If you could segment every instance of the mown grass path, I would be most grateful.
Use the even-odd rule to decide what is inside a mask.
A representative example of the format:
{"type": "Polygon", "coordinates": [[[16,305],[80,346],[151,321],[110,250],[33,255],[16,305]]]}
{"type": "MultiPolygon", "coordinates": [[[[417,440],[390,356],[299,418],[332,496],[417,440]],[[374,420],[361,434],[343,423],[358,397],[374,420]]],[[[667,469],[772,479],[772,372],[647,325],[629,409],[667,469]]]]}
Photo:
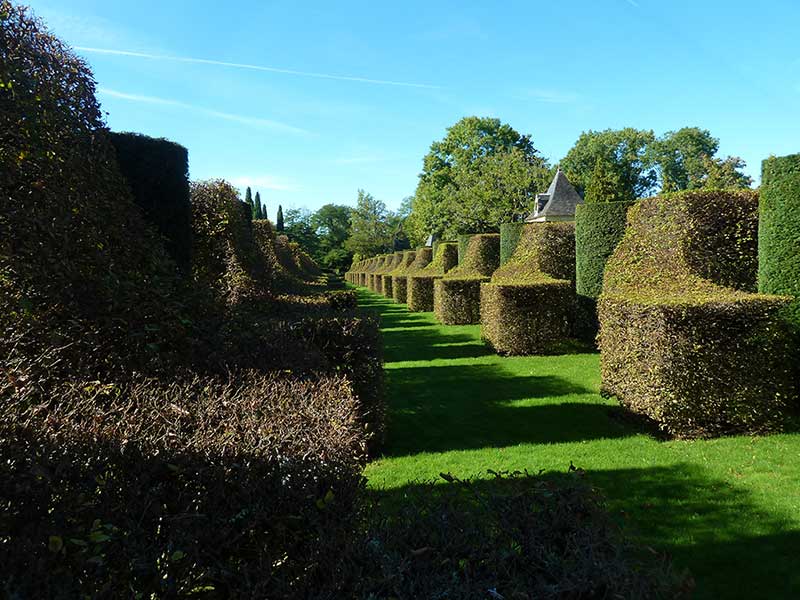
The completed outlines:
{"type": "Polygon", "coordinates": [[[679,567],[688,567],[697,582],[697,598],[800,598],[800,433],[755,437],[744,436],[702,441],[660,441],[620,416],[616,403],[599,396],[599,354],[579,354],[550,357],[498,357],[480,341],[479,326],[447,327],[438,324],[431,313],[409,313],[404,307],[364,290],[359,290],[361,307],[380,313],[384,338],[390,422],[388,443],[383,456],[366,467],[366,475],[372,489],[399,489],[413,481],[436,478],[441,471],[464,477],[487,477],[486,469],[564,472],[571,462],[587,471],[591,482],[606,493],[610,509],[652,546],[671,554],[679,567]]]}

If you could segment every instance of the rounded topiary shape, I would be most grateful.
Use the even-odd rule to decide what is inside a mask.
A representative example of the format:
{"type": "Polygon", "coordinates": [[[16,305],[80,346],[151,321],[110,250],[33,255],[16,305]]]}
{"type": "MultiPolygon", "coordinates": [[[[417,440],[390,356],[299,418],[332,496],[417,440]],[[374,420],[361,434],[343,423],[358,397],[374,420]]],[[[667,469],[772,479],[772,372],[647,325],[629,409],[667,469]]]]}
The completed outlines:
{"type": "Polygon", "coordinates": [[[516,248],[523,230],[524,223],[520,222],[513,222],[509,223],[501,224],[500,229],[501,244],[500,251],[500,265],[504,265],[511,258],[516,248]]]}
{"type": "Polygon", "coordinates": [[[762,181],[760,191],[759,252],[758,290],[763,293],[793,296],[796,300],[788,309],[787,316],[796,331],[800,333],[800,154],[781,157],[771,157],[762,163],[762,181]]]}
{"type": "Polygon", "coordinates": [[[500,238],[499,234],[474,234],[469,237],[468,247],[459,265],[451,270],[441,279],[434,280],[434,310],[436,317],[441,323],[451,325],[474,324],[480,322],[480,284],[489,281],[489,277],[499,266],[500,238]]]}
{"type": "Polygon", "coordinates": [[[625,233],[627,211],[634,202],[597,202],[579,205],[576,209],[575,236],[576,254],[576,268],[575,279],[577,299],[576,310],[576,336],[584,341],[594,343],[599,327],[597,316],[597,299],[600,295],[606,263],[625,233]]]}
{"type": "Polygon", "coordinates": [[[380,273],[382,281],[381,286],[381,293],[388,298],[393,298],[392,273],[402,261],[403,255],[403,251],[398,251],[389,256],[389,257],[380,273]]]}
{"type": "Polygon", "coordinates": [[[434,310],[433,285],[434,280],[442,277],[450,270],[457,265],[457,243],[448,241],[438,243],[435,257],[425,268],[408,276],[408,310],[416,312],[429,312],[434,310]]]}
{"type": "Polygon", "coordinates": [[[386,263],[387,257],[386,255],[381,255],[376,258],[372,268],[369,273],[369,279],[368,286],[370,290],[376,293],[379,293],[378,284],[378,274],[386,263]]]}
{"type": "Polygon", "coordinates": [[[495,271],[490,282],[481,284],[481,335],[499,354],[542,354],[558,352],[569,345],[572,325],[574,321],[574,289],[573,284],[575,265],[574,222],[546,222],[524,224],[514,253],[509,260],[495,271]]]}
{"type": "Polygon", "coordinates": [[[688,191],[640,201],[629,210],[627,231],[606,266],[603,288],[599,303],[602,388],[628,408],[656,420],[663,429],[680,436],[705,436],[778,429],[784,425],[789,404],[796,391],[791,364],[791,339],[779,314],[791,303],[787,297],[754,294],[757,266],[758,197],[756,191],[688,191]]]}
{"type": "Polygon", "coordinates": [[[409,250],[402,253],[402,257],[399,265],[391,272],[392,282],[392,297],[395,302],[406,304],[407,296],[407,273],[416,258],[416,251],[409,250]]]}

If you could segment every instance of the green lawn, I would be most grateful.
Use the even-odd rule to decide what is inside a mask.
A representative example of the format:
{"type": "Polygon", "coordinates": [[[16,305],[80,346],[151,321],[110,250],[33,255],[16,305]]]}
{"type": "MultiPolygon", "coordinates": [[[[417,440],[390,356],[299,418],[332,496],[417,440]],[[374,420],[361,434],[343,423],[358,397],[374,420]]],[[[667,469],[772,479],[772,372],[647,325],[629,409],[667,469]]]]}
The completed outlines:
{"type": "Polygon", "coordinates": [[[359,290],[361,306],[380,313],[384,338],[390,422],[388,444],[382,457],[368,465],[366,473],[372,489],[397,489],[415,480],[436,478],[440,472],[488,478],[485,470],[565,471],[571,462],[587,471],[591,481],[605,492],[611,509],[650,545],[673,556],[678,567],[688,567],[697,581],[697,598],[800,598],[800,433],[756,437],[737,437],[703,441],[663,441],[649,435],[643,427],[623,417],[615,402],[599,396],[599,354],[590,353],[544,357],[498,357],[480,342],[479,326],[449,327],[438,325],[431,313],[414,313],[379,296],[359,290]]]}

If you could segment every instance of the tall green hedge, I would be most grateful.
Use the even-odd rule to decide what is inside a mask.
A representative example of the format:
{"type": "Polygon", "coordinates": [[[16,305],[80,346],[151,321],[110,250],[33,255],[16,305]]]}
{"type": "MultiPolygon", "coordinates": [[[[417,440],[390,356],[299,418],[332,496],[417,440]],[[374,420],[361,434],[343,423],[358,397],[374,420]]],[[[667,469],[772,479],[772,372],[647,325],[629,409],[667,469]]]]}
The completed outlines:
{"type": "Polygon", "coordinates": [[[765,160],[762,165],[762,179],[760,205],[759,238],[759,259],[758,282],[761,293],[788,295],[796,298],[787,313],[795,329],[800,331],[800,154],[781,157],[772,157],[765,160]]]}
{"type": "Polygon", "coordinates": [[[786,297],[754,294],[757,267],[758,196],[752,190],[732,191],[709,190],[684,192],[640,201],[629,210],[627,231],[607,264],[599,306],[602,391],[617,398],[625,407],[656,420],[663,429],[677,436],[696,437],[782,429],[796,392],[793,372],[791,339],[779,316],[789,303],[786,297]]]}
{"type": "Polygon", "coordinates": [[[121,171],[133,193],[134,201],[142,210],[147,220],[154,224],[164,239],[167,250],[182,270],[188,274],[191,258],[191,214],[188,171],[188,151],[183,146],[162,138],[158,139],[135,133],[110,133],[110,138],[115,148],[118,163],[121,171]]]}
{"type": "Polygon", "coordinates": [[[462,234],[457,237],[458,249],[458,264],[461,265],[463,261],[466,256],[470,239],[476,234],[462,234]]]}
{"type": "Polygon", "coordinates": [[[633,202],[603,202],[578,205],[576,212],[575,234],[576,242],[576,287],[577,299],[576,332],[577,337],[588,342],[593,342],[598,331],[597,308],[596,302],[601,293],[606,263],[625,233],[627,211],[633,202]]]}
{"type": "Polygon", "coordinates": [[[504,265],[511,257],[515,250],[523,230],[524,223],[518,222],[513,222],[509,223],[501,224],[500,229],[500,266],[504,265]]]}
{"type": "Polygon", "coordinates": [[[433,284],[434,280],[440,278],[457,265],[458,257],[457,242],[442,241],[436,244],[436,250],[432,261],[425,267],[419,271],[408,274],[407,293],[409,311],[428,312],[434,310],[433,284]]]}

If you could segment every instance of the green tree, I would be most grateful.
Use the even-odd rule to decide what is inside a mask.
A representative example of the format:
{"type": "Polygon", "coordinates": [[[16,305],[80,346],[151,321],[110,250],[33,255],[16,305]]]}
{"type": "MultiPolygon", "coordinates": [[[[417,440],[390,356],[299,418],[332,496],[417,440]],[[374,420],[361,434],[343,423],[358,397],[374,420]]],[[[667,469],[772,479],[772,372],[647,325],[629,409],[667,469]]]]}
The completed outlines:
{"type": "Polygon", "coordinates": [[[349,267],[352,259],[352,253],[344,247],[349,236],[351,221],[351,208],[343,205],[325,204],[311,216],[311,222],[319,238],[319,254],[315,256],[320,264],[328,268],[341,271],[349,267]]]}
{"type": "Polygon", "coordinates": [[[245,198],[244,202],[247,204],[250,209],[252,214],[254,215],[254,204],[252,196],[251,188],[248,186],[246,189],[245,198]]]}
{"type": "Polygon", "coordinates": [[[418,230],[450,236],[463,232],[493,230],[511,213],[530,209],[536,192],[546,184],[549,171],[547,163],[534,147],[529,136],[520,134],[509,125],[494,118],[481,118],[473,116],[464,118],[448,129],[444,138],[433,143],[423,162],[423,169],[414,198],[412,210],[414,234],[418,235],[418,230]]]}
{"type": "Polygon", "coordinates": [[[280,232],[284,232],[284,217],[282,207],[283,206],[279,205],[277,210],[276,221],[276,231],[280,232]]]}
{"type": "Polygon", "coordinates": [[[658,170],[661,182],[661,190],[665,192],[718,186],[744,188],[751,186],[752,180],[740,171],[746,164],[738,157],[716,158],[719,145],[719,140],[711,135],[710,131],[694,127],[686,127],[679,130],[668,132],[653,143],[651,153],[652,161],[658,170]]]}
{"type": "Polygon", "coordinates": [[[600,161],[602,173],[608,173],[607,180],[615,182],[616,188],[612,196],[620,200],[631,200],[645,197],[651,194],[657,182],[657,173],[652,163],[651,146],[655,140],[654,132],[627,128],[618,130],[590,131],[582,133],[561,163],[560,167],[580,193],[585,193],[600,161]]]}
{"type": "Polygon", "coordinates": [[[358,193],[357,204],[351,215],[350,235],[345,246],[348,251],[366,256],[372,256],[390,250],[392,246],[392,231],[388,222],[389,214],[384,203],[365,191],[360,189],[358,193]]]}
{"type": "Polygon", "coordinates": [[[254,199],[255,209],[255,213],[254,218],[259,219],[266,219],[266,213],[262,205],[261,201],[260,192],[257,191],[255,195],[255,201],[254,199]]]}
{"type": "Polygon", "coordinates": [[[302,209],[288,209],[285,214],[285,219],[283,232],[288,236],[290,240],[299,243],[307,253],[314,257],[319,255],[320,245],[319,237],[312,223],[312,215],[308,210],[302,209]]]}
{"type": "Polygon", "coordinates": [[[586,203],[622,201],[628,199],[621,196],[621,187],[617,172],[609,167],[608,163],[598,157],[592,175],[587,184],[584,199],[586,203]]]}

